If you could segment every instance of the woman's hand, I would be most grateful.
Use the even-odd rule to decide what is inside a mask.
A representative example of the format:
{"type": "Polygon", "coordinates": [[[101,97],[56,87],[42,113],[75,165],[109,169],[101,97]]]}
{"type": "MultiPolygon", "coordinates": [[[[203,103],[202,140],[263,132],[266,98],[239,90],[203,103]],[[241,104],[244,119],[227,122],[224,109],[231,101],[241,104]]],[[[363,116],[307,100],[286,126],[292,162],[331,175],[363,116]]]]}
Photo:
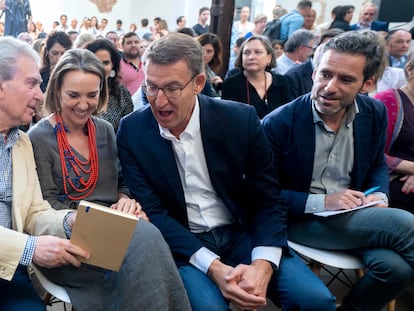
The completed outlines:
{"type": "Polygon", "coordinates": [[[414,192],[414,175],[406,175],[399,179],[402,181],[405,181],[404,185],[402,186],[401,191],[406,194],[408,194],[412,192],[414,192]]]}
{"type": "Polygon", "coordinates": [[[142,209],[141,205],[136,201],[125,196],[122,196],[118,201],[118,202],[111,205],[111,208],[119,211],[133,215],[135,215],[147,221],[149,221],[149,220],[146,214],[142,209]]]}

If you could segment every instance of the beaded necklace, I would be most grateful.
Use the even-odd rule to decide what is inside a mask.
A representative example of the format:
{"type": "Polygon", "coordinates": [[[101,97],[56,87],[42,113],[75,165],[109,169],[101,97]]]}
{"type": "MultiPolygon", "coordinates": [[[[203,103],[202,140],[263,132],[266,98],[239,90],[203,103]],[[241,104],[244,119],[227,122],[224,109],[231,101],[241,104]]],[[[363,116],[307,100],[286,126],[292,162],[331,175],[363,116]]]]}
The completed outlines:
{"type": "Polygon", "coordinates": [[[68,141],[66,132],[69,131],[64,126],[63,122],[60,115],[56,113],[55,117],[56,121],[56,125],[54,129],[57,141],[62,172],[62,178],[64,191],[67,197],[73,200],[81,200],[87,198],[94,190],[96,186],[98,177],[98,158],[96,140],[96,130],[95,125],[90,118],[87,123],[89,154],[89,159],[85,161],[81,161],[74,153],[68,141]],[[69,186],[79,194],[78,196],[73,196],[69,194],[68,188],[69,186]],[[80,171],[81,171],[85,174],[89,174],[89,177],[87,181],[81,176],[80,171]],[[70,167],[77,177],[71,178],[69,174],[70,167]]]}

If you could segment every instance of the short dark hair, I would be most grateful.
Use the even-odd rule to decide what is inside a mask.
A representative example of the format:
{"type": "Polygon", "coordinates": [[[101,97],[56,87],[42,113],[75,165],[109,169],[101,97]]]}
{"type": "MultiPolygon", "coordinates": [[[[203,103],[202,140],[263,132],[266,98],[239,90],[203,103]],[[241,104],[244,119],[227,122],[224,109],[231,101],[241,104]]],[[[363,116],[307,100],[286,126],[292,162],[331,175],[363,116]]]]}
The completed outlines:
{"type": "Polygon", "coordinates": [[[123,45],[126,39],[130,38],[131,37],[135,36],[139,39],[140,39],[138,35],[136,34],[138,33],[132,32],[127,32],[127,33],[123,35],[125,36],[123,36],[121,44],[123,45]]]}
{"type": "Polygon", "coordinates": [[[178,25],[182,20],[184,17],[185,16],[179,16],[176,20],[176,24],[178,25]]]}
{"type": "Polygon", "coordinates": [[[149,22],[150,21],[146,18],[142,18],[144,19],[141,19],[141,25],[144,27],[148,26],[149,22]]]}
{"type": "MultiPolygon", "coordinates": [[[[365,56],[366,62],[363,71],[363,80],[366,81],[371,78],[376,76],[381,64],[382,59],[385,52],[383,46],[379,44],[376,33],[369,30],[361,33],[356,31],[348,31],[333,38],[326,43],[322,48],[321,54],[329,50],[332,50],[339,53],[358,55],[365,56]]],[[[318,66],[319,62],[314,65],[318,66]]]]}
{"type": "Polygon", "coordinates": [[[319,42],[320,43],[324,42],[327,38],[331,38],[336,37],[336,36],[345,32],[343,29],[336,28],[332,28],[322,32],[322,33],[320,37],[319,42]]]}
{"type": "Polygon", "coordinates": [[[203,7],[199,9],[199,16],[205,11],[210,11],[210,8],[206,7],[203,7]]]}
{"type": "Polygon", "coordinates": [[[312,8],[312,1],[306,0],[301,0],[303,1],[299,1],[299,4],[298,2],[297,8],[304,9],[308,8],[312,8]]]}
{"type": "Polygon", "coordinates": [[[193,29],[189,27],[183,27],[179,29],[178,28],[177,33],[181,33],[186,34],[192,37],[195,37],[196,35],[193,29]]]}

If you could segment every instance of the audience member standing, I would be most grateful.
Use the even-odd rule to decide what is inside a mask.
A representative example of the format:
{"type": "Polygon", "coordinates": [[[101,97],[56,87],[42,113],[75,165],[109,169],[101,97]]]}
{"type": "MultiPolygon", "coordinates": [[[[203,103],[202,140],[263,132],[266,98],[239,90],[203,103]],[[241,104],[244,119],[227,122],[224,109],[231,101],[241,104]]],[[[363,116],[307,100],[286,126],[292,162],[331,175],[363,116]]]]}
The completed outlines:
{"type": "Polygon", "coordinates": [[[410,32],[406,30],[402,29],[394,29],[385,36],[387,52],[390,67],[404,68],[406,64],[411,44],[412,36],[410,32]]]}
{"type": "Polygon", "coordinates": [[[176,30],[182,29],[182,28],[186,27],[187,20],[186,20],[185,16],[179,16],[176,20],[176,30]]]}
{"type": "Polygon", "coordinates": [[[249,21],[250,13],[250,7],[246,6],[243,6],[240,11],[240,18],[238,21],[234,22],[233,27],[235,27],[235,28],[237,32],[237,37],[244,37],[248,32],[252,31],[255,25],[251,22],[249,21]]]}
{"type": "Polygon", "coordinates": [[[108,19],[104,18],[102,18],[100,23],[99,24],[98,30],[98,34],[104,37],[105,37],[105,36],[107,32],[108,19]]]}
{"type": "Polygon", "coordinates": [[[333,8],[331,12],[331,20],[317,25],[317,29],[322,33],[328,29],[334,20],[335,19],[337,10],[342,6],[338,5],[333,8]]]}
{"type": "Polygon", "coordinates": [[[244,36],[246,39],[254,35],[256,36],[261,35],[263,35],[267,22],[267,16],[264,14],[260,13],[256,15],[254,19],[254,26],[253,30],[245,34],[245,36],[244,36]]]}
{"type": "Polygon", "coordinates": [[[336,28],[341,29],[345,31],[347,31],[351,30],[350,22],[351,22],[353,16],[354,10],[355,9],[353,5],[343,5],[336,9],[335,13],[335,17],[329,28],[330,29],[336,28]]]}
{"type": "Polygon", "coordinates": [[[364,4],[361,9],[358,23],[351,25],[351,30],[355,30],[360,31],[368,30],[381,31],[388,32],[388,22],[374,20],[377,14],[378,6],[374,3],[369,2],[364,4]]]}
{"type": "Polygon", "coordinates": [[[148,33],[151,33],[151,31],[149,27],[149,22],[148,18],[144,18],[140,20],[141,24],[141,27],[138,28],[136,32],[140,39],[143,39],[144,35],[148,33]]]}
{"type": "Polygon", "coordinates": [[[118,37],[119,37],[125,33],[125,32],[122,28],[123,23],[121,19],[118,19],[116,22],[116,28],[113,30],[117,33],[118,37]]]}
{"type": "Polygon", "coordinates": [[[196,24],[192,27],[196,35],[200,35],[204,33],[209,32],[210,11],[210,10],[208,7],[203,7],[199,9],[198,23],[196,24]]]}
{"type": "Polygon", "coordinates": [[[295,31],[302,28],[304,23],[304,17],[309,11],[312,7],[312,1],[305,0],[300,1],[295,9],[284,15],[280,19],[281,23],[280,32],[280,39],[285,43],[295,31]]]}
{"type": "Polygon", "coordinates": [[[138,89],[141,85],[144,79],[144,73],[142,69],[142,63],[140,57],[140,40],[135,32],[128,32],[123,36],[122,42],[123,56],[121,62],[121,83],[126,86],[130,94],[134,94],[138,89]]]}
{"type": "Polygon", "coordinates": [[[270,41],[273,42],[274,40],[278,40],[281,41],[280,38],[280,29],[281,25],[280,18],[287,13],[286,9],[279,5],[277,5],[272,9],[273,20],[267,23],[264,31],[263,35],[267,36],[270,41]]]}
{"type": "Polygon", "coordinates": [[[57,28],[57,30],[66,32],[67,33],[70,29],[69,25],[67,23],[67,15],[63,14],[60,17],[60,24],[57,28]]]}
{"type": "Polygon", "coordinates": [[[72,18],[71,21],[69,31],[74,31],[79,32],[78,24],[78,20],[76,18],[72,18]]]}
{"type": "Polygon", "coordinates": [[[0,2],[0,7],[5,13],[5,25],[4,36],[10,36],[17,37],[19,33],[28,31],[28,21],[31,20],[32,14],[29,0],[5,0],[5,2],[0,2]]]}

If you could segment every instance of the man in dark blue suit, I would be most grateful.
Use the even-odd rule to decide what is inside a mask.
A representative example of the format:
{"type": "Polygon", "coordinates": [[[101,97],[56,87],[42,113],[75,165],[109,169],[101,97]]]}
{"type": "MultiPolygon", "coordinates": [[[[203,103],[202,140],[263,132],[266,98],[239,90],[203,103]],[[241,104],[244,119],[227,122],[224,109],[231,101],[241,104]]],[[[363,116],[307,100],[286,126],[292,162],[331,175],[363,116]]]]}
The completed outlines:
{"type": "Polygon", "coordinates": [[[360,14],[359,22],[355,24],[351,25],[351,30],[355,30],[360,31],[368,30],[388,32],[388,27],[389,23],[385,21],[374,20],[375,16],[377,15],[378,7],[375,3],[368,2],[362,6],[360,14]]]}
{"type": "Polygon", "coordinates": [[[263,125],[275,156],[275,164],[282,189],[281,193],[287,202],[289,209],[288,235],[290,240],[316,248],[351,251],[359,255],[367,268],[365,276],[357,282],[343,302],[341,310],[381,310],[386,303],[394,299],[414,280],[414,215],[405,211],[387,207],[388,173],[384,156],[384,151],[387,123],[387,115],[383,104],[359,93],[372,84],[384,52],[372,38],[375,34],[362,34],[352,31],[333,38],[323,46],[321,58],[316,62],[313,77],[314,84],[311,92],[279,108],[264,118],[263,125]],[[328,210],[349,210],[349,212],[325,218],[312,214],[328,210]],[[357,206],[377,202],[375,207],[351,211],[357,206]]]}
{"type": "Polygon", "coordinates": [[[285,74],[289,81],[292,93],[294,98],[298,97],[307,93],[311,90],[313,84],[312,75],[314,68],[313,63],[313,59],[318,56],[320,48],[319,45],[324,44],[332,38],[344,32],[343,30],[337,28],[333,28],[327,30],[322,33],[318,47],[315,51],[313,57],[305,62],[299,65],[300,66],[295,66],[288,70],[285,74]]]}
{"type": "Polygon", "coordinates": [[[266,304],[266,296],[283,306],[284,310],[335,310],[335,299],[320,280],[287,248],[286,225],[286,206],[280,195],[272,153],[253,107],[233,102],[213,99],[199,94],[205,85],[206,77],[203,71],[202,50],[199,44],[190,37],[180,34],[170,34],[152,43],[144,57],[145,83],[143,87],[151,105],[131,114],[122,120],[118,134],[118,146],[124,177],[128,184],[132,195],[140,202],[152,222],[159,228],[170,247],[189,296],[193,310],[229,310],[229,302],[242,309],[256,309],[266,304]]]}

